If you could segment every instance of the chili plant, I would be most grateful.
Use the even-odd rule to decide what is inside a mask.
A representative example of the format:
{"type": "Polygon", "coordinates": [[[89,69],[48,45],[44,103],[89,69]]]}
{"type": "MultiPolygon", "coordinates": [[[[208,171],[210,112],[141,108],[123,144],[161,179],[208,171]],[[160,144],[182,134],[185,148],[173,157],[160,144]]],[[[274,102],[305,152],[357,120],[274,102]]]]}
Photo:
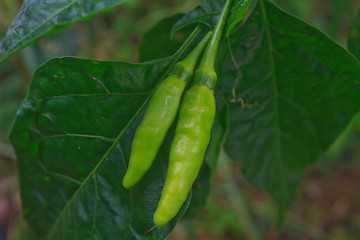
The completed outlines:
{"type": "MultiPolygon", "coordinates": [[[[73,57],[53,58],[41,65],[35,72],[27,95],[17,113],[10,136],[17,155],[23,212],[28,223],[41,238],[50,239],[164,239],[186,212],[197,212],[199,203],[205,203],[220,150],[225,151],[229,157],[240,164],[242,173],[250,183],[271,195],[277,203],[280,223],[293,198],[296,186],[300,183],[304,169],[319,158],[343,131],[360,108],[360,64],[354,55],[358,56],[359,30],[358,17],[354,21],[350,37],[350,53],[317,29],[298,18],[282,10],[268,0],[205,0],[187,13],[167,18],[145,35],[140,50],[140,64],[115,61],[100,61],[73,57]],[[127,178],[123,180],[131,156],[140,153],[127,178]],[[184,42],[174,42],[171,37],[176,33],[186,36],[184,42]],[[213,34],[203,55],[202,51],[213,29],[213,34]],[[167,94],[175,98],[167,103],[167,94]],[[195,47],[201,38],[205,39],[199,45],[195,47]],[[186,93],[181,101],[181,96],[184,89],[186,93]],[[195,69],[194,80],[190,77],[195,69]],[[189,90],[184,86],[189,81],[189,90]]],[[[45,1],[34,0],[25,2],[0,44],[0,59],[4,60],[17,51],[43,36],[55,33],[69,25],[120,4],[123,0],[63,1],[45,1]]]]}

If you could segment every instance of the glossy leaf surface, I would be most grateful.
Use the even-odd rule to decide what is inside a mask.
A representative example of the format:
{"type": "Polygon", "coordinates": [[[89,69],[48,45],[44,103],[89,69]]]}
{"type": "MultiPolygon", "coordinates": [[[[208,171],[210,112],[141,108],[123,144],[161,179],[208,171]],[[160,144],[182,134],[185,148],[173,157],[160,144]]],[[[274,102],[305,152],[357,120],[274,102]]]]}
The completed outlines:
{"type": "Polygon", "coordinates": [[[178,217],[164,227],[156,228],[148,234],[143,234],[153,226],[152,217],[160,197],[162,185],[165,180],[168,156],[172,133],[171,131],[153,166],[140,183],[126,191],[121,184],[128,162],[133,134],[141,118],[140,114],[144,108],[157,82],[161,80],[174,60],[174,57],[141,64],[133,64],[118,62],[103,62],[72,58],[51,59],[35,72],[29,93],[19,110],[10,137],[14,145],[18,158],[21,191],[25,218],[41,237],[47,236],[47,239],[112,239],[116,236],[122,236],[126,239],[162,239],[169,233],[186,209],[187,203],[180,212],[178,217]]]}
{"type": "Polygon", "coordinates": [[[122,0],[93,0],[89,1],[85,0],[49,0],[45,1],[41,0],[25,0],[17,15],[8,29],[6,34],[0,43],[0,62],[4,60],[15,52],[30,44],[40,37],[52,34],[58,32],[63,28],[77,21],[84,20],[98,13],[98,12],[106,10],[124,1],[122,0]]]}

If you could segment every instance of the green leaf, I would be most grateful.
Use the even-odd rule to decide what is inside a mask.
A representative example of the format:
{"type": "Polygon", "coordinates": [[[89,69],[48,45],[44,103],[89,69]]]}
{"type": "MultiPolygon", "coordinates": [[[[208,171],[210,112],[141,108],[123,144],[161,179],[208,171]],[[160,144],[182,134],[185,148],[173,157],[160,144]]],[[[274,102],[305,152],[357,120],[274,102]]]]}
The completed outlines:
{"type": "MultiPolygon", "coordinates": [[[[344,151],[354,134],[356,130],[360,128],[360,111],[354,117],[346,129],[329,148],[326,155],[327,157],[334,158],[336,157],[339,158],[340,154],[344,151]]],[[[360,8],[353,18],[350,26],[349,33],[349,39],[348,43],[349,51],[360,60],[360,8]]]]}
{"type": "Polygon", "coordinates": [[[130,154],[131,144],[134,132],[141,119],[141,113],[157,83],[163,79],[176,59],[176,56],[141,64],[133,64],[121,62],[104,62],[73,58],[56,58],[47,62],[35,72],[28,95],[18,111],[10,137],[17,154],[23,207],[25,217],[30,225],[40,236],[49,239],[113,239],[120,236],[124,239],[164,239],[187,209],[189,198],[177,217],[164,227],[157,227],[149,233],[145,234],[153,225],[152,216],[157,206],[166,174],[169,149],[173,130],[169,134],[152,167],[140,183],[129,190],[124,189],[121,184],[130,154]]]}
{"type": "Polygon", "coordinates": [[[348,43],[349,51],[359,59],[360,59],[360,10],[359,8],[352,20],[349,31],[349,39],[348,43]]]}
{"type": "Polygon", "coordinates": [[[77,21],[85,20],[101,11],[107,10],[124,1],[122,0],[109,0],[105,1],[101,0],[94,0],[90,1],[84,0],[64,0],[60,1],[56,0],[50,0],[46,1],[38,0],[25,0],[20,10],[7,31],[5,36],[0,43],[0,62],[4,60],[17,51],[32,43],[38,38],[59,32],[63,28],[77,21]]]}
{"type": "Polygon", "coordinates": [[[233,28],[240,22],[241,22],[246,15],[249,8],[252,2],[252,0],[241,0],[243,1],[239,1],[234,4],[228,18],[228,23],[226,27],[225,34],[228,35],[233,28]]]}
{"type": "Polygon", "coordinates": [[[219,88],[225,99],[225,105],[229,105],[229,129],[225,146],[226,152],[242,165],[242,170],[246,178],[257,187],[270,193],[275,199],[282,212],[289,207],[296,188],[301,179],[304,168],[318,158],[345,128],[351,119],[360,108],[360,64],[352,55],[315,28],[281,10],[268,1],[260,0],[256,8],[244,25],[231,32],[227,40],[223,42],[219,52],[217,67],[219,79],[219,88]]]}
{"type": "MultiPolygon", "coordinates": [[[[173,26],[172,31],[172,35],[182,29],[191,24],[196,23],[202,23],[210,28],[214,28],[224,4],[225,4],[225,0],[208,0],[204,1],[198,5],[192,10],[185,15],[173,26]]],[[[230,32],[245,16],[249,7],[251,4],[252,0],[233,0],[232,6],[229,15],[225,32],[226,34],[230,32]]]]}

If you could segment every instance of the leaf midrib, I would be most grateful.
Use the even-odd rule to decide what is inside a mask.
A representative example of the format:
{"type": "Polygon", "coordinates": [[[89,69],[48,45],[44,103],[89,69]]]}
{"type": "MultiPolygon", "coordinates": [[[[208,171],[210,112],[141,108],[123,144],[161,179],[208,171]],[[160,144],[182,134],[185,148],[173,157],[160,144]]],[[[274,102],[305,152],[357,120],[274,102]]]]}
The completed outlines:
{"type": "Polygon", "coordinates": [[[123,92],[118,92],[100,93],[96,93],[78,94],[69,94],[59,95],[49,96],[42,99],[43,100],[47,100],[60,98],[64,98],[81,97],[92,97],[111,96],[132,96],[147,95],[151,93],[153,91],[146,91],[144,92],[136,92],[132,93],[132,92],[127,93],[123,92]]]}
{"type": "Polygon", "coordinates": [[[84,180],[79,187],[60,212],[52,228],[47,236],[48,237],[52,235],[56,228],[62,216],[67,209],[72,203],[73,201],[88,182],[93,175],[95,174],[102,164],[106,158],[116,145],[122,136],[125,132],[135,120],[136,118],[144,108],[151,96],[151,94],[149,94],[149,95],[145,100],[138,110],[135,113],[115,139],[113,143],[109,148],[107,152],[105,152],[102,158],[90,173],[84,180]]]}
{"type": "MultiPolygon", "coordinates": [[[[274,50],[270,28],[268,23],[266,10],[264,4],[264,0],[259,0],[259,2],[261,9],[263,20],[266,36],[268,44],[269,56],[270,70],[272,74],[272,84],[274,93],[273,97],[274,101],[274,112],[275,118],[274,122],[275,134],[275,145],[276,157],[278,160],[279,171],[280,169],[284,175],[283,157],[281,152],[282,146],[280,136],[281,132],[279,120],[279,95],[277,81],[274,56],[273,54],[274,50]]],[[[281,181],[281,189],[283,194],[285,191],[285,187],[283,181],[281,181]]]]}

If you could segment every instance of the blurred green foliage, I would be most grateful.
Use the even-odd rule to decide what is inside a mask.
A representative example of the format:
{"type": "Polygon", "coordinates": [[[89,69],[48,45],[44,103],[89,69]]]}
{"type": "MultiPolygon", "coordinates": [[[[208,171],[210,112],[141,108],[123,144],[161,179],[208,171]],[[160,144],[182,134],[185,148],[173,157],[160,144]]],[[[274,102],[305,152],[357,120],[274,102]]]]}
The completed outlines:
{"type": "Polygon", "coordinates": [[[274,0],[274,2],[291,13],[308,22],[315,26],[321,30],[335,40],[340,44],[344,46],[346,42],[347,38],[347,30],[351,20],[351,18],[355,12],[356,8],[359,4],[359,2],[354,0],[292,0],[274,0]]]}

